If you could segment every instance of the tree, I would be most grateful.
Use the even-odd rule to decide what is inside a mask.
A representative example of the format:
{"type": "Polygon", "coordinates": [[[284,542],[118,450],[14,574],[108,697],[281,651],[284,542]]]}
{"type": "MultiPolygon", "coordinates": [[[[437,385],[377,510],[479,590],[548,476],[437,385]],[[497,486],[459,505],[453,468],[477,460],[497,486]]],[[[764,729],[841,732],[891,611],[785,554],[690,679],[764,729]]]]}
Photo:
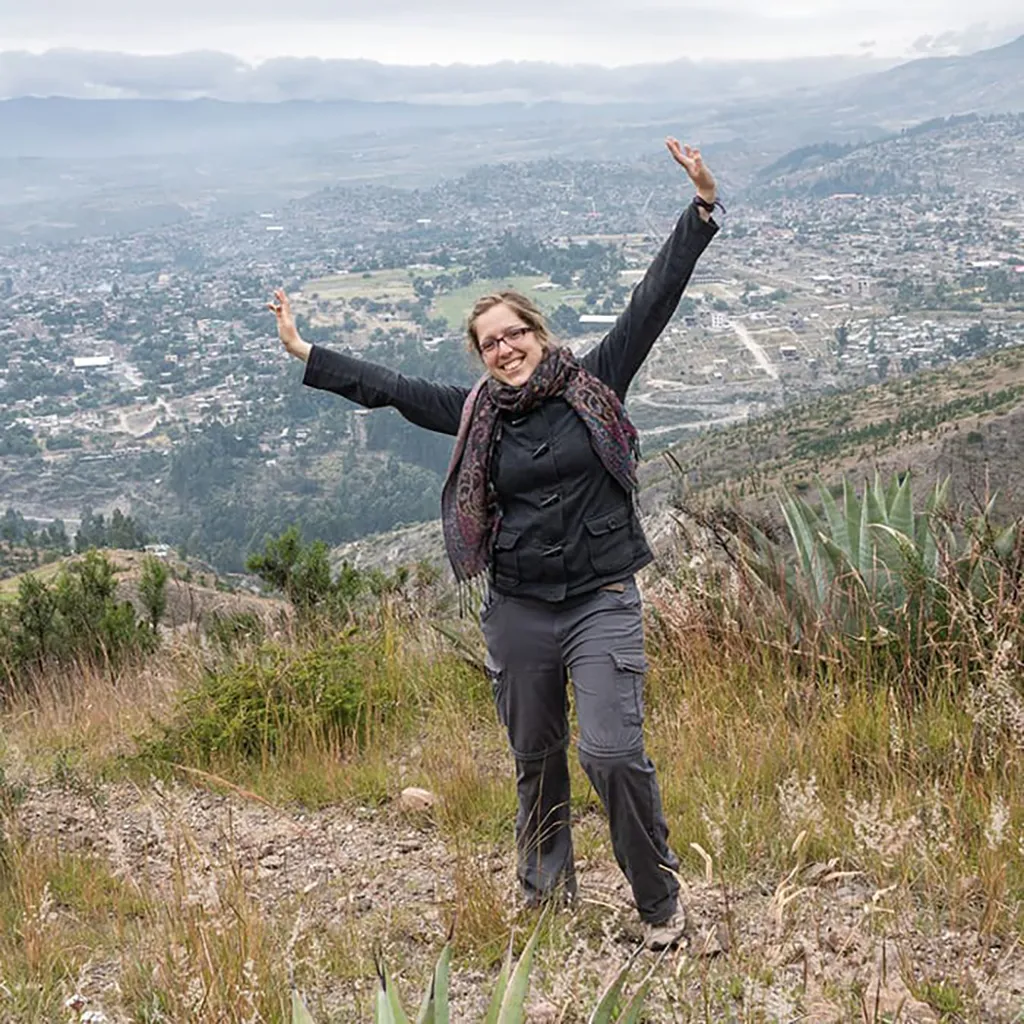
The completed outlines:
{"type": "Polygon", "coordinates": [[[155,634],[159,623],[166,609],[167,599],[166,587],[169,574],[166,564],[160,559],[153,556],[148,556],[144,559],[139,584],[139,592],[152,629],[155,634]]]}

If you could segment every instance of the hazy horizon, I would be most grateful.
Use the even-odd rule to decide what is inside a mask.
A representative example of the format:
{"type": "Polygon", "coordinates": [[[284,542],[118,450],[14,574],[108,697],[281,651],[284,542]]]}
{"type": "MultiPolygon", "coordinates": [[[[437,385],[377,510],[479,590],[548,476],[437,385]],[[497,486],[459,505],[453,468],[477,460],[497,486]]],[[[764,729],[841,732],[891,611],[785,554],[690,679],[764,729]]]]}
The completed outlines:
{"type": "Polygon", "coordinates": [[[0,0],[0,37],[4,53],[42,54],[56,50],[102,51],[127,55],[164,56],[200,51],[228,54],[252,66],[274,58],[360,59],[392,65],[490,65],[510,60],[615,68],[688,59],[699,61],[765,60],[862,55],[891,59],[968,53],[1007,42],[1024,31],[1017,0],[978,0],[967,9],[948,0],[908,0],[896,10],[875,0],[853,9],[838,0],[808,4],[799,0],[732,0],[712,8],[687,0],[647,0],[639,5],[621,0],[598,0],[581,10],[576,2],[531,0],[480,9],[468,0],[444,0],[426,10],[408,0],[350,0],[341,13],[327,0],[293,0],[285,13],[271,0],[182,0],[174,5],[148,5],[141,14],[133,0],[53,0],[42,8],[0,0]]]}

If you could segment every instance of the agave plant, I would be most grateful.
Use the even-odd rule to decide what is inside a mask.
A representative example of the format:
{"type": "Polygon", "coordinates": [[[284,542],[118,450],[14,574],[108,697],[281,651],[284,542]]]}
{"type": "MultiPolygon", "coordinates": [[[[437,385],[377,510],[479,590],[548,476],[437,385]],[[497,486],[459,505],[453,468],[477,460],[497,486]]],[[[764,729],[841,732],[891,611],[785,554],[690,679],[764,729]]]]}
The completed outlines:
{"type": "MultiPolygon", "coordinates": [[[[511,942],[482,1024],[524,1024],[531,970],[542,927],[546,914],[542,914],[520,957],[514,963],[511,942]]],[[[656,961],[628,1001],[624,1001],[625,983],[639,950],[608,985],[588,1018],[588,1024],[639,1024],[643,1007],[661,957],[656,961]]],[[[415,1020],[415,1024],[450,1024],[449,983],[451,960],[451,939],[450,935],[438,959],[415,1020]]],[[[374,1004],[374,1024],[414,1024],[403,1008],[397,989],[382,958],[378,957],[377,966],[379,982],[374,1004]]],[[[313,1024],[312,1019],[297,993],[293,993],[292,1024],[313,1024]]]]}
{"type": "Polygon", "coordinates": [[[992,502],[960,531],[953,528],[949,507],[949,478],[935,484],[921,512],[914,511],[910,475],[894,476],[885,486],[877,472],[873,485],[866,485],[861,499],[845,479],[840,502],[819,480],[820,515],[799,497],[784,492],[779,500],[793,546],[792,555],[755,528],[749,528],[743,550],[743,567],[780,599],[800,636],[820,627],[860,638],[885,637],[895,631],[906,633],[907,624],[948,624],[951,587],[965,600],[984,601],[991,593],[1002,568],[1017,549],[1019,526],[1016,522],[998,531],[991,527],[992,502]]]}

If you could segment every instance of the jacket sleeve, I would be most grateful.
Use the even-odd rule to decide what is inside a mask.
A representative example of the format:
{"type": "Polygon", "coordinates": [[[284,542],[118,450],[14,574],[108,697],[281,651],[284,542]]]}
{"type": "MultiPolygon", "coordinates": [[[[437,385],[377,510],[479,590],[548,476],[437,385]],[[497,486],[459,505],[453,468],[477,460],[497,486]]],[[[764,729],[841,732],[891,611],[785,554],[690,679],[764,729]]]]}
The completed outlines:
{"type": "Polygon", "coordinates": [[[366,408],[394,407],[405,418],[414,424],[443,434],[457,435],[463,403],[470,392],[468,388],[406,377],[379,365],[314,345],[307,361],[303,383],[308,386],[338,394],[366,408]]]}
{"type": "Polygon", "coordinates": [[[644,276],[634,290],[628,305],[601,343],[581,358],[584,367],[612,388],[621,399],[661,333],[674,313],[700,256],[719,229],[713,220],[704,221],[691,203],[681,215],[672,234],[665,242],[644,276]]]}

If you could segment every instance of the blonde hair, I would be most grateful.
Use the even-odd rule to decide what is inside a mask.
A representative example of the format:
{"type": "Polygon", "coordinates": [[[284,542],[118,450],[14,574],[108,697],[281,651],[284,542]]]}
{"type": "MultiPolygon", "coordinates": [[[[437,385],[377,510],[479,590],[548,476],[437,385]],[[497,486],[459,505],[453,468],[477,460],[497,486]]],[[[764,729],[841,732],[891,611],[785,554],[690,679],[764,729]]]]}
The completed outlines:
{"type": "Polygon", "coordinates": [[[554,341],[549,331],[545,317],[538,307],[528,297],[517,291],[510,289],[484,296],[477,300],[472,309],[467,322],[467,338],[469,350],[480,356],[479,341],[476,332],[476,322],[479,317],[497,305],[505,305],[530,329],[541,346],[546,349],[552,347],[554,341]]]}

